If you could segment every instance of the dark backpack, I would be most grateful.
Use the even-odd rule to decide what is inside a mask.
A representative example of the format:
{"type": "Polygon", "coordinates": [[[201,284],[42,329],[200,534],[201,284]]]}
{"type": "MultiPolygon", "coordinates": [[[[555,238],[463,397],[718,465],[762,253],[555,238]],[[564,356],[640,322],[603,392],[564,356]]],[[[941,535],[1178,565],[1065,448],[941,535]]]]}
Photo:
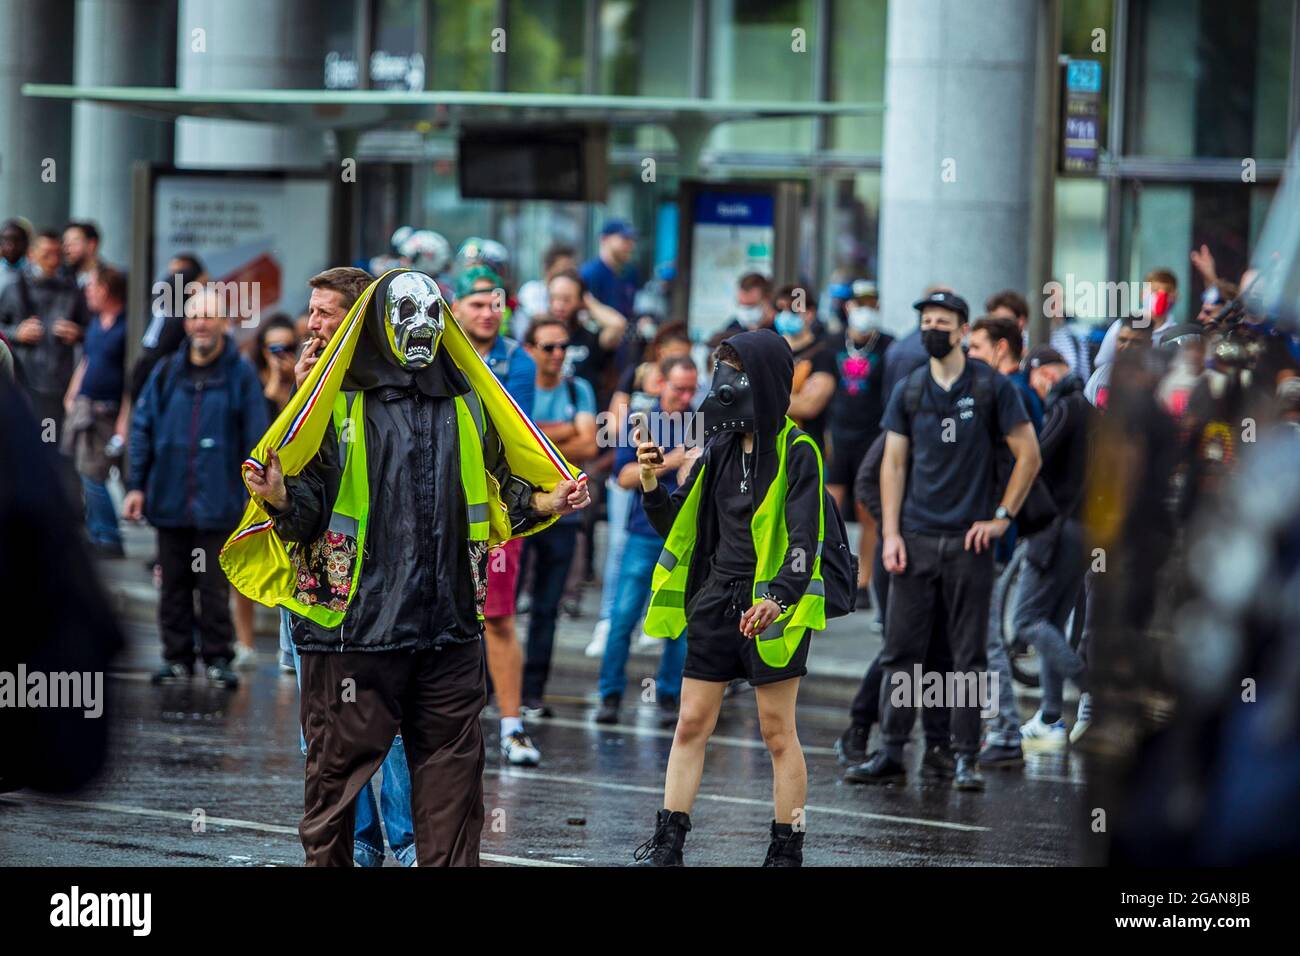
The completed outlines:
{"type": "Polygon", "coordinates": [[[825,615],[828,620],[846,615],[854,611],[857,591],[859,560],[849,547],[847,529],[834,498],[824,490],[824,504],[825,514],[821,568],[825,593],[825,615]]]}
{"type": "MultiPolygon", "coordinates": [[[[1004,439],[996,430],[994,378],[976,372],[971,391],[976,410],[988,427],[995,451],[993,464],[995,484],[999,497],[1006,487],[1015,463],[1014,457],[1004,439]]],[[[882,521],[882,508],[880,494],[880,471],[887,432],[883,428],[864,456],[855,480],[854,493],[879,525],[882,521]]],[[[1036,477],[1015,521],[1019,534],[1032,534],[1045,528],[1057,517],[1057,509],[1049,491],[1040,478],[1036,477]]],[[[902,398],[903,410],[909,422],[919,410],[929,369],[928,364],[916,369],[906,378],[902,398]]]]}

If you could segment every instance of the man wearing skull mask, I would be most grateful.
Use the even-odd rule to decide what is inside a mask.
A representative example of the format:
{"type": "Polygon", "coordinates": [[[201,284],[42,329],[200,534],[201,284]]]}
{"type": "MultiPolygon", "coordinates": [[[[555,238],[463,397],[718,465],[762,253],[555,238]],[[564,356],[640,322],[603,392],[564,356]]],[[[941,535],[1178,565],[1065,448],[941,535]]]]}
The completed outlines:
{"type": "Polygon", "coordinates": [[[354,799],[382,762],[396,733],[402,732],[412,776],[412,810],[419,866],[477,865],[482,824],[483,741],[478,719],[485,702],[485,665],[481,638],[489,542],[533,532],[588,503],[586,484],[557,456],[563,477],[548,491],[516,474],[517,446],[530,440],[529,421],[498,387],[487,368],[470,367],[477,359],[432,279],[421,273],[394,269],[369,288],[321,356],[322,369],[303,382],[302,394],[334,382],[333,427],[324,427],[317,452],[296,472],[279,455],[298,435],[296,421],[330,398],[328,388],[287,408],[245,466],[245,481],[255,497],[248,514],[270,516],[235,533],[222,556],[237,586],[268,596],[259,579],[290,571],[246,558],[235,546],[246,536],[288,544],[293,597],[270,591],[271,599],[295,612],[292,637],[301,655],[301,717],[308,744],[304,816],[299,829],[309,865],[352,865],[354,799]],[[275,534],[257,536],[267,524],[275,534]]]}

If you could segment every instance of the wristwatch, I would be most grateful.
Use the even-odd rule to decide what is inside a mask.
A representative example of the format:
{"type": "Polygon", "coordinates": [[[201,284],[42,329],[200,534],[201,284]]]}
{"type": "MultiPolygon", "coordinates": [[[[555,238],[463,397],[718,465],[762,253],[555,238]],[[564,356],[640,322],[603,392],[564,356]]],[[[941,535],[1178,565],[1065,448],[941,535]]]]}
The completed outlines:
{"type": "Polygon", "coordinates": [[[1000,506],[996,509],[994,517],[1001,520],[1014,521],[1014,517],[1004,506],[1000,506]]]}

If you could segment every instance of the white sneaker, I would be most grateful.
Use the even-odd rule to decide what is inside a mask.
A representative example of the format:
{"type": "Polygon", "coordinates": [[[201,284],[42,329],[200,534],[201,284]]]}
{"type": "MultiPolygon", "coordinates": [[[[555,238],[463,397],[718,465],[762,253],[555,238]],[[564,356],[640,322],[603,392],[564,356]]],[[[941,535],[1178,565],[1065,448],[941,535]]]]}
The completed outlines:
{"type": "Polygon", "coordinates": [[[1052,752],[1065,750],[1068,745],[1068,737],[1063,718],[1049,725],[1042,720],[1042,713],[1040,709],[1029,721],[1023,724],[1020,731],[1023,745],[1030,750],[1052,752]]]}
{"type": "Polygon", "coordinates": [[[1089,728],[1091,721],[1091,698],[1090,693],[1084,692],[1080,694],[1075,722],[1069,733],[1069,741],[1072,745],[1077,742],[1089,728]]]}
{"type": "Polygon", "coordinates": [[[502,755],[510,765],[522,766],[536,766],[540,763],[541,755],[539,751],[524,731],[517,731],[501,739],[500,748],[502,755]]]}
{"type": "Polygon", "coordinates": [[[589,658],[602,658],[605,650],[610,624],[609,619],[603,619],[598,621],[594,629],[592,639],[584,651],[585,656],[589,658]]]}
{"type": "Polygon", "coordinates": [[[636,644],[636,650],[643,652],[647,652],[661,649],[664,645],[662,639],[647,636],[643,630],[639,632],[636,644]]]}
{"type": "Polygon", "coordinates": [[[236,644],[233,658],[231,662],[231,667],[236,670],[248,670],[255,669],[257,665],[257,654],[255,650],[246,647],[240,644],[236,644]]]}

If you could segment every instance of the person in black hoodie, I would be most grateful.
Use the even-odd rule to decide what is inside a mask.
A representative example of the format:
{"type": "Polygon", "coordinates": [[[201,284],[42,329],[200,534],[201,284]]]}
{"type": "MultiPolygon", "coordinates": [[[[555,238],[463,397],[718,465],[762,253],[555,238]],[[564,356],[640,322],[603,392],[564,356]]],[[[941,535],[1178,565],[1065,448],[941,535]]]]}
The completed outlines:
{"type": "Polygon", "coordinates": [[[684,595],[687,648],[679,716],[667,770],[664,806],[658,813],[654,834],[635,854],[644,866],[682,866],[682,850],[703,768],[705,751],[730,680],[744,677],[754,686],[763,736],[773,762],[775,815],[765,866],[801,866],[807,773],[795,726],[795,704],[800,679],[805,673],[811,631],[805,633],[786,664],[778,667],[763,661],[755,638],[809,591],[824,492],[819,451],[793,427],[786,438],[786,495],[781,508],[788,540],[784,561],[762,594],[754,594],[757,562],[752,519],[778,476],[778,438],[786,424],[795,363],[789,344],[770,329],[735,334],[718,347],[711,391],[701,407],[707,444],[685,480],[670,496],[654,477],[662,452],[652,441],[638,445],[645,512],[653,527],[667,539],[697,481],[701,481],[694,544],[684,595]]]}
{"type": "MultiPolygon", "coordinates": [[[[1039,439],[1042,461],[1041,478],[1051,495],[1059,516],[1046,528],[1028,536],[1014,623],[1016,631],[1037,649],[1042,663],[1042,701],[1040,710],[1020,730],[1021,741],[1043,749],[1064,750],[1067,736],[1061,712],[1064,677],[1081,683],[1084,661],[1070,646],[1063,629],[1078,600],[1087,564],[1082,523],[1092,407],[1084,396],[1084,383],[1071,371],[1066,359],[1049,346],[1039,346],[1028,355],[1025,365],[1031,386],[1044,402],[1044,420],[1039,439]]],[[[1087,728],[1089,699],[1085,689],[1074,731],[1068,735],[1071,743],[1087,728]]],[[[982,763],[996,765],[1004,753],[991,740],[979,757],[982,763]]]]}

